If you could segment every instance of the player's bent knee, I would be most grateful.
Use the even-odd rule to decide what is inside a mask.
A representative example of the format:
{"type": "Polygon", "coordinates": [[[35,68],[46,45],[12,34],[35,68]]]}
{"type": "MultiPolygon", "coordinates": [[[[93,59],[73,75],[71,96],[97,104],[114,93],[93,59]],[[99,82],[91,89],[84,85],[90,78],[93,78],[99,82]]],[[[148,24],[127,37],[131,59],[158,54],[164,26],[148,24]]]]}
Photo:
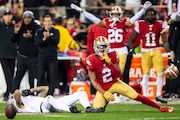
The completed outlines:
{"type": "Polygon", "coordinates": [[[131,99],[136,99],[138,95],[138,93],[131,93],[129,97],[131,99]]]}

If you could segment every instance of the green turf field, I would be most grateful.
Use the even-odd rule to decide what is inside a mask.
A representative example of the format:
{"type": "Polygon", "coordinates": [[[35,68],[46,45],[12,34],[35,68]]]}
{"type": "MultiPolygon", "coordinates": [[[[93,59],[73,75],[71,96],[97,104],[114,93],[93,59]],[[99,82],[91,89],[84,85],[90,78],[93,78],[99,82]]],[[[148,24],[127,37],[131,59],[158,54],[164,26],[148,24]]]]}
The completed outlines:
{"type": "MultiPolygon", "coordinates": [[[[65,112],[61,113],[42,113],[44,114],[36,113],[38,114],[30,113],[17,113],[16,118],[15,116],[14,120],[180,120],[180,104],[167,104],[167,106],[171,106],[175,108],[175,112],[171,113],[162,113],[158,110],[142,104],[123,104],[119,103],[121,104],[109,104],[107,107],[106,111],[103,113],[85,113],[84,109],[78,104],[77,105],[82,111],[82,112],[77,114],[73,113],[69,113],[65,112]]],[[[5,110],[6,103],[0,103],[0,120],[5,120],[7,119],[4,113],[4,108],[5,110]]]]}

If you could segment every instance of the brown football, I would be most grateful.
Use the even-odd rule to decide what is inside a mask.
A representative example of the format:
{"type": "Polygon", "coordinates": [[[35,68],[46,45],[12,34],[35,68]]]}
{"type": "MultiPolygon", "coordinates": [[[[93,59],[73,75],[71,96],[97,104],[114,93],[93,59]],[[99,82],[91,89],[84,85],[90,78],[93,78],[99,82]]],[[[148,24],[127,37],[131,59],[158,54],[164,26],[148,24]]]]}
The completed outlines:
{"type": "Polygon", "coordinates": [[[13,104],[8,104],[5,109],[5,114],[8,119],[13,119],[16,115],[16,111],[17,113],[16,108],[13,104]]]}

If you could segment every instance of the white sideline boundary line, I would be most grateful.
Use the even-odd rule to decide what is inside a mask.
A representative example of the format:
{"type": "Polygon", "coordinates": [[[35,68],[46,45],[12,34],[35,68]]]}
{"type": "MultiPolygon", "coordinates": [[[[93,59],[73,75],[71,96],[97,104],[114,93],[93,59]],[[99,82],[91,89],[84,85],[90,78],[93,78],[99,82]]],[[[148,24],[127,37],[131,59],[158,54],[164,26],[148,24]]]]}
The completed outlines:
{"type": "Polygon", "coordinates": [[[160,118],[156,119],[158,118],[145,118],[133,119],[129,119],[132,120],[180,120],[180,117],[174,117],[168,118],[166,117],[162,118],[164,117],[160,118]]]}

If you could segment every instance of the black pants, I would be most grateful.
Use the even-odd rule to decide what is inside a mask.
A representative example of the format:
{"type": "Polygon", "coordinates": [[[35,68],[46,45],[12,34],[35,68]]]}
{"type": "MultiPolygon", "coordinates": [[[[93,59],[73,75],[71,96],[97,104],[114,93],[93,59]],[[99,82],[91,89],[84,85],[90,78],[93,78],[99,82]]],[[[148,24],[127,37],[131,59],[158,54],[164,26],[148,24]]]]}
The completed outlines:
{"type": "Polygon", "coordinates": [[[12,90],[13,86],[13,78],[15,66],[15,59],[0,59],[0,60],[4,74],[7,86],[6,93],[5,91],[4,97],[8,97],[9,93],[13,93],[13,88],[12,90]]]}
{"type": "MultiPolygon", "coordinates": [[[[176,79],[172,80],[170,80],[170,88],[169,92],[172,93],[178,94],[177,93],[178,89],[180,89],[180,75],[178,75],[178,77],[176,79]]],[[[180,70],[180,60],[176,60],[175,58],[174,63],[178,68],[179,72],[180,70]]]]}
{"type": "Polygon", "coordinates": [[[62,94],[67,93],[68,93],[68,75],[66,65],[66,61],[58,61],[58,65],[57,76],[57,82],[55,83],[55,87],[58,88],[60,88],[60,90],[62,94]],[[60,82],[64,84],[59,85],[60,82]]]}
{"type": "Polygon", "coordinates": [[[126,62],[123,74],[123,82],[127,83],[128,85],[129,83],[129,73],[131,65],[132,57],[133,59],[133,54],[128,54],[126,60],[126,62]]]}
{"type": "Polygon", "coordinates": [[[50,87],[49,88],[48,95],[53,95],[55,87],[55,83],[57,80],[57,60],[55,59],[39,59],[38,62],[38,86],[46,85],[50,87]],[[45,79],[46,77],[47,74],[47,79],[45,79]]]}
{"type": "Polygon", "coordinates": [[[34,86],[34,78],[37,78],[37,58],[33,58],[24,56],[18,54],[17,59],[17,70],[13,81],[14,83],[14,90],[19,89],[21,81],[24,76],[26,72],[27,70],[29,74],[29,82],[30,88],[33,88],[34,86]]]}

